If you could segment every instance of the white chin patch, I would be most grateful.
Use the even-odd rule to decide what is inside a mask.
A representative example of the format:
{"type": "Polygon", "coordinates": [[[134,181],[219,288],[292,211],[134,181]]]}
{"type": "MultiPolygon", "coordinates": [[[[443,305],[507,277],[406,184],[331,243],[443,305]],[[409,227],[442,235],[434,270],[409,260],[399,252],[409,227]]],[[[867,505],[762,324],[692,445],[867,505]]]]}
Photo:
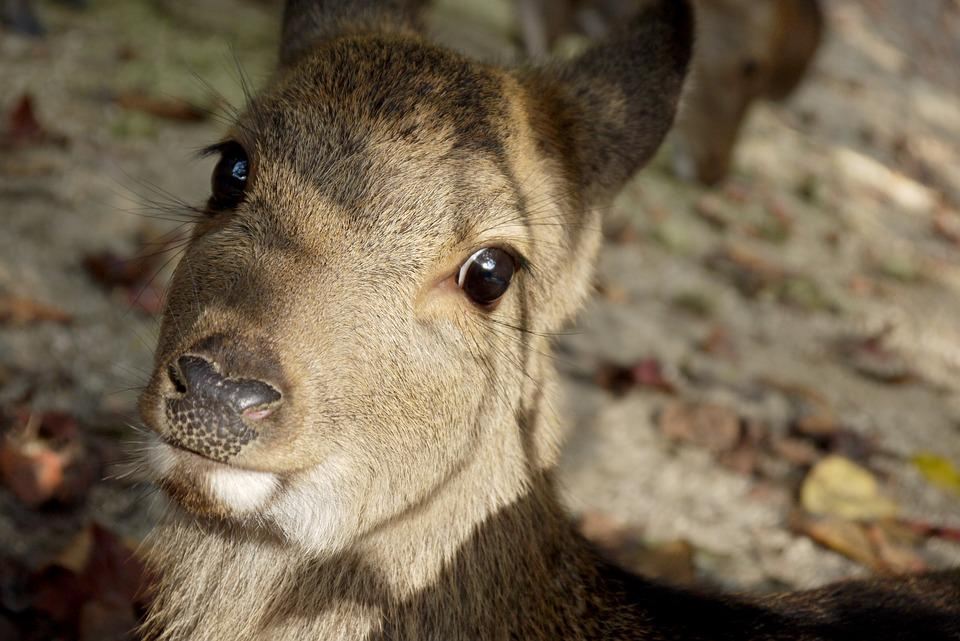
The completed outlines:
{"type": "Polygon", "coordinates": [[[262,508],[270,498],[278,486],[277,477],[271,473],[223,467],[207,471],[207,479],[212,497],[220,502],[234,513],[243,514],[262,508]]]}
{"type": "Polygon", "coordinates": [[[350,466],[346,458],[334,456],[299,478],[268,507],[267,515],[283,532],[289,541],[312,554],[322,556],[332,554],[346,547],[355,536],[359,527],[356,515],[360,513],[355,494],[358,490],[356,479],[350,473],[350,466]]]}

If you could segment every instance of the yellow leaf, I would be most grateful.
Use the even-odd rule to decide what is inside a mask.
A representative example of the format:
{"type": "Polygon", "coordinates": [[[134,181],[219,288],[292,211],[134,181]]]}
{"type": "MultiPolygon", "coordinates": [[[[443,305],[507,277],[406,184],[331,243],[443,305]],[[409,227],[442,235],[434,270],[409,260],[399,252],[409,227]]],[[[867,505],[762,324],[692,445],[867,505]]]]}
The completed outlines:
{"type": "Polygon", "coordinates": [[[813,514],[825,516],[832,516],[853,520],[872,520],[895,516],[900,509],[894,502],[882,495],[879,485],[875,477],[867,470],[848,459],[838,456],[831,456],[824,459],[813,468],[804,481],[801,491],[801,502],[805,510],[813,514]]]}
{"type": "Polygon", "coordinates": [[[910,459],[914,466],[918,469],[928,482],[935,486],[951,491],[956,494],[960,495],[960,472],[949,459],[930,453],[921,453],[910,459]]]}

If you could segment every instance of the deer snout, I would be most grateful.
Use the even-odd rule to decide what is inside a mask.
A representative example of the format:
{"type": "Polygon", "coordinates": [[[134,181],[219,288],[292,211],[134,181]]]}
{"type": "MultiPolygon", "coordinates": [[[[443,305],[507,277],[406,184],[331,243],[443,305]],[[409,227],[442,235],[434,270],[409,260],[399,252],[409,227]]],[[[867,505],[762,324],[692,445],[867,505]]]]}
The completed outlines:
{"type": "Polygon", "coordinates": [[[223,339],[213,338],[202,342],[169,364],[166,371],[169,383],[161,401],[166,421],[165,437],[171,444],[220,462],[227,462],[239,454],[244,447],[259,437],[265,422],[283,403],[284,397],[278,386],[263,379],[265,374],[279,369],[274,362],[260,363],[249,354],[239,357],[224,345],[223,339]]]}

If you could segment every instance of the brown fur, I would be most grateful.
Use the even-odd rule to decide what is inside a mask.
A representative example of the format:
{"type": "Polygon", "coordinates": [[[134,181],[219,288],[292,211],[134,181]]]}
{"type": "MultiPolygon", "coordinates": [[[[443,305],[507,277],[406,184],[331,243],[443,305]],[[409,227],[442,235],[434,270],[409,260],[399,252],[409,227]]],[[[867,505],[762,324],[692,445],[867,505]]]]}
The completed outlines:
{"type": "MultiPolygon", "coordinates": [[[[690,86],[684,98],[676,129],[678,172],[685,177],[695,178],[706,185],[717,184],[728,175],[740,130],[754,103],[760,100],[785,100],[797,88],[812,62],[822,39],[824,21],[818,0],[692,0],[698,12],[697,49],[692,68],[690,86]]],[[[578,30],[591,37],[602,37],[608,24],[618,24],[638,9],[636,0],[520,0],[518,6],[525,45],[530,53],[541,56],[564,31],[578,30]]]]}
{"type": "Polygon", "coordinates": [[[400,2],[368,3],[356,21],[340,2],[291,3],[285,18],[283,67],[226,136],[246,148],[251,164],[245,198],[232,212],[213,212],[199,224],[171,284],[151,383],[141,398],[141,415],[157,436],[147,458],[159,482],[175,502],[151,538],[148,561],[157,578],[143,635],[155,640],[460,639],[827,639],[875,606],[849,598],[865,589],[894,590],[904,622],[932,608],[920,622],[938,633],[957,632],[938,618],[957,603],[957,583],[930,578],[883,587],[862,587],[758,605],[681,593],[643,582],[598,561],[559,507],[551,477],[561,436],[552,410],[553,382],[549,338],[577,309],[586,295],[600,238],[598,210],[656,149],[671,124],[689,57],[692,21],[685,2],[665,0],[577,60],[548,67],[507,70],[478,64],[420,40],[400,2]],[[168,371],[182,354],[210,356],[222,380],[262,379],[282,392],[282,404],[252,428],[257,434],[219,462],[185,451],[162,408],[178,391],[168,371]],[[510,289],[495,309],[472,305],[451,278],[478,247],[512,247],[526,258],[510,289]]]}

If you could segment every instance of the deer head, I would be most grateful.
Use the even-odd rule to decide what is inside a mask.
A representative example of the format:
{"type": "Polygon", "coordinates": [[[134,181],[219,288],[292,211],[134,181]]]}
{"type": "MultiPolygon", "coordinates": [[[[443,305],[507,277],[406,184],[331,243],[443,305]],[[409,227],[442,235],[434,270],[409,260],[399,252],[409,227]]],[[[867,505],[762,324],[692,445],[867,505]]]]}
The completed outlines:
{"type": "MultiPolygon", "coordinates": [[[[210,152],[218,156],[208,206],[170,283],[151,382],[139,401],[142,417],[155,435],[147,457],[157,481],[179,507],[170,518],[185,528],[207,528],[225,540],[260,537],[312,560],[357,553],[394,565],[397,575],[430,574],[422,555],[448,555],[475,525],[525,492],[534,477],[554,465],[559,437],[548,410],[551,379],[549,338],[577,309],[590,288],[592,266],[600,241],[598,210],[656,150],[672,122],[691,47],[691,15],[685,1],[664,0],[578,59],[543,67],[508,69],[476,63],[419,37],[411,2],[291,2],[286,7],[279,70],[210,152]]],[[[173,535],[157,542],[160,547],[190,547],[173,535]]]]}

